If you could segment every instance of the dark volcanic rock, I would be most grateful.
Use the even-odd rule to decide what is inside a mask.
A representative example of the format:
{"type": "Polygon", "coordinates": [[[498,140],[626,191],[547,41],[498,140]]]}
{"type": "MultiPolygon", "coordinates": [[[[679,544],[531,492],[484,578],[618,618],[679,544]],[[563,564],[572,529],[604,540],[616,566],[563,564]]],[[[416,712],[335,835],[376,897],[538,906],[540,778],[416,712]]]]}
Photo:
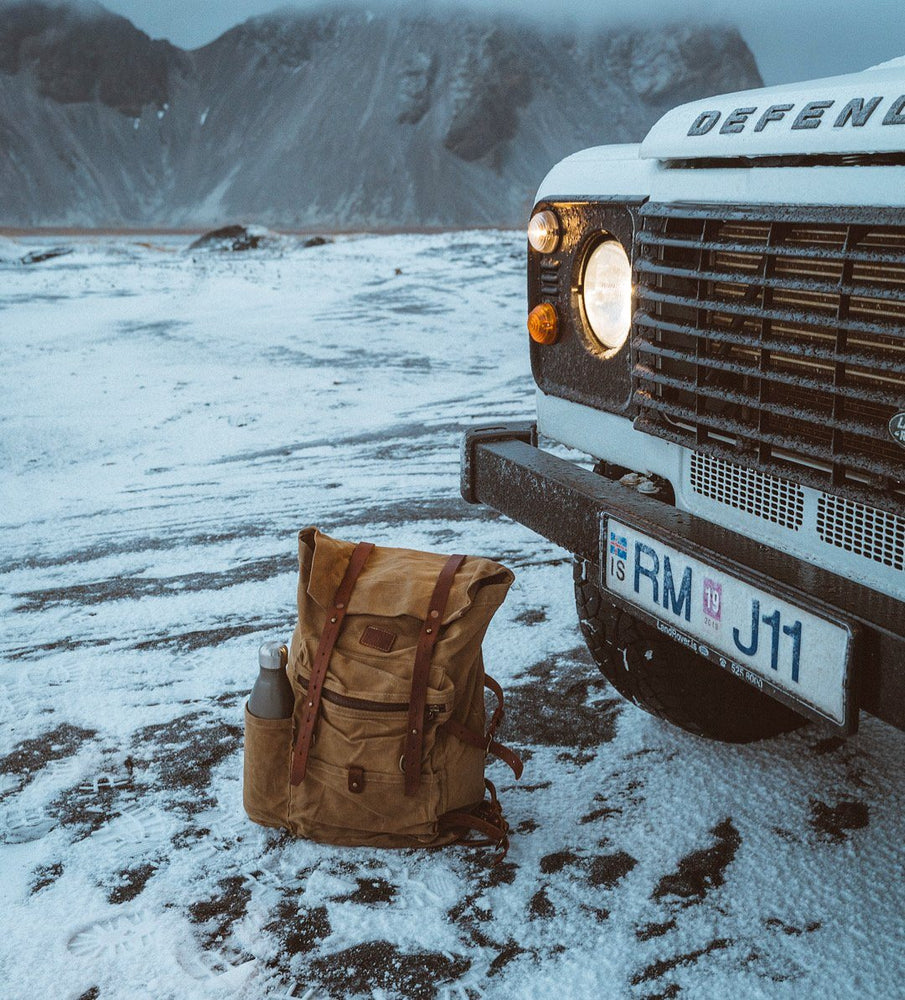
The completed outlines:
{"type": "Polygon", "coordinates": [[[661,32],[631,33],[621,38],[615,37],[606,58],[608,66],[631,81],[632,87],[645,102],[663,109],[710,94],[736,90],[743,86],[760,86],[760,78],[754,58],[739,34],[732,30],[702,30],[694,26],[683,25],[661,32]],[[742,85],[741,80],[754,81],[742,85]]]}
{"type": "Polygon", "coordinates": [[[592,861],[589,872],[589,881],[592,886],[601,886],[605,888],[611,888],[629,873],[637,864],[637,860],[622,850],[610,855],[595,857],[592,861]]]}
{"type": "Polygon", "coordinates": [[[62,256],[66,256],[73,253],[73,249],[68,247],[57,247],[42,251],[33,251],[26,254],[21,258],[21,263],[27,265],[40,263],[62,256]]]}
{"type": "Polygon", "coordinates": [[[210,228],[225,218],[254,218],[271,227],[316,230],[420,226],[523,225],[539,181],[560,158],[587,146],[639,140],[665,109],[680,101],[761,84],[755,63],[737,31],[722,27],[581,29],[456,8],[410,6],[370,12],[355,6],[281,12],[251,19],[191,53],[154,40],[94,3],[0,0],[0,224],[87,226],[171,225],[210,228]]]}
{"type": "Polygon", "coordinates": [[[286,11],[251,18],[229,30],[205,48],[217,52],[233,50],[242,53],[246,58],[266,62],[275,62],[283,66],[294,68],[311,60],[318,45],[329,42],[335,38],[339,25],[336,18],[327,13],[316,14],[302,18],[289,15],[287,6],[286,11]]]}
{"type": "Polygon", "coordinates": [[[869,807],[865,802],[842,799],[833,806],[813,798],[810,803],[811,811],[809,822],[812,828],[825,838],[837,842],[843,841],[851,830],[862,829],[869,825],[869,807]]]}
{"type": "Polygon", "coordinates": [[[710,891],[724,884],[727,869],[733,860],[741,843],[741,838],[731,819],[727,818],[710,831],[714,841],[713,845],[692,852],[680,860],[677,870],[661,877],[651,897],[657,900],[675,898],[691,903],[702,901],[710,891]]]}
{"type": "Polygon", "coordinates": [[[191,250],[201,249],[220,250],[240,252],[259,248],[273,241],[273,236],[265,231],[257,230],[240,225],[230,225],[205,233],[190,245],[191,250]]]}
{"type": "Polygon", "coordinates": [[[211,796],[211,771],[240,748],[243,733],[239,726],[227,725],[213,715],[196,711],[163,723],[148,725],[134,735],[136,765],[142,770],[152,768],[157,789],[165,791],[170,807],[179,807],[189,814],[194,814],[212,805],[214,800],[211,796]]]}
{"type": "Polygon", "coordinates": [[[397,118],[397,123],[414,125],[418,124],[430,108],[432,100],[432,88],[437,75],[438,61],[437,55],[417,51],[400,72],[398,94],[399,112],[397,118]]]}
{"type": "Polygon", "coordinates": [[[392,991],[411,1000],[433,1000],[442,985],[456,980],[469,970],[470,960],[459,956],[430,952],[403,953],[388,941],[379,940],[353,946],[339,953],[313,959],[308,966],[315,979],[323,984],[332,996],[374,995],[377,991],[392,991]]]}
{"type": "Polygon", "coordinates": [[[108,894],[108,901],[115,905],[129,902],[138,896],[144,890],[145,886],[157,869],[156,864],[144,863],[130,869],[124,869],[118,873],[116,884],[112,887],[108,894]]]}
{"type": "Polygon", "coordinates": [[[126,115],[139,115],[145,105],[163,106],[169,102],[171,73],[189,73],[190,62],[186,55],[166,41],[153,41],[124,18],[113,14],[97,3],[50,4],[20,1],[0,6],[0,71],[9,74],[23,73],[33,76],[39,94],[61,103],[97,101],[126,115]]]}
{"type": "Polygon", "coordinates": [[[0,774],[11,775],[18,780],[18,790],[31,782],[47,764],[73,756],[82,745],[96,736],[96,732],[68,724],[63,723],[37,737],[22,740],[7,754],[0,758],[0,774]]]}
{"type": "Polygon", "coordinates": [[[531,95],[531,66],[525,61],[523,45],[527,40],[496,27],[478,42],[463,70],[454,113],[444,140],[444,147],[467,162],[489,157],[492,164],[495,153],[501,155],[504,148],[516,135],[519,125],[519,111],[529,102],[531,95]]]}

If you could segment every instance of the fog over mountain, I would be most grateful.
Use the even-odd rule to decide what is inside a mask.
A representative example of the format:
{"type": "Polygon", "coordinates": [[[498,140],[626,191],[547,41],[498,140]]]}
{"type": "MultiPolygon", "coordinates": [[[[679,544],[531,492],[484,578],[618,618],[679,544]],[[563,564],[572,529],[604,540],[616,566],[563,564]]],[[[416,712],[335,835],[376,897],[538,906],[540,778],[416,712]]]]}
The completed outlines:
{"type": "Polygon", "coordinates": [[[372,15],[358,7],[307,13],[285,11],[245,22],[191,53],[150,37],[96,3],[4,2],[0,10],[0,225],[206,226],[241,218],[286,228],[366,228],[392,226],[522,225],[540,179],[563,155],[592,144],[638,140],[662,112],[679,101],[761,84],[755,61],[736,31],[688,26],[658,31],[560,32],[477,13],[401,10],[372,15]]]}

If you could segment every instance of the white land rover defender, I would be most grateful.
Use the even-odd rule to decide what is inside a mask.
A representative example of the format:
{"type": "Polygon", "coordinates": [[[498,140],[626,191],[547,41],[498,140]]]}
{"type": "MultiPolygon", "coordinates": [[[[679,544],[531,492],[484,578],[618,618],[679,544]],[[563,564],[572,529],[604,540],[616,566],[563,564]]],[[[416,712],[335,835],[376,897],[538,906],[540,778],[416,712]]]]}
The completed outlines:
{"type": "Polygon", "coordinates": [[[855,75],[716,97],[677,108],[660,119],[641,144],[593,148],[564,159],[544,179],[529,226],[528,285],[531,362],[537,386],[537,424],[482,427],[468,433],[463,447],[463,496],[488,504],[574,552],[578,618],[592,654],[613,686],[638,705],[695,733],[739,742],[778,733],[812,716],[851,734],[863,710],[905,730],[905,59],[855,75]],[[539,449],[537,433],[594,457],[594,472],[539,449]]]}

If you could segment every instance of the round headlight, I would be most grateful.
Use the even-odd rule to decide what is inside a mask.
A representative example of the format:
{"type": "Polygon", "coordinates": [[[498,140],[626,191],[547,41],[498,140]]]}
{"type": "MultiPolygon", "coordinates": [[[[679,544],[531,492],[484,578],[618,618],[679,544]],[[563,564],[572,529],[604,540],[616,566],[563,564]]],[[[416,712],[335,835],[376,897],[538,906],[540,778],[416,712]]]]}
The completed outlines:
{"type": "Polygon", "coordinates": [[[631,265],[623,246],[615,240],[609,240],[598,245],[587,259],[582,280],[582,296],[585,314],[594,336],[607,349],[618,349],[625,343],[630,329],[632,288],[631,277],[631,265]]]}
{"type": "Polygon", "coordinates": [[[532,248],[539,253],[549,253],[555,250],[558,245],[561,233],[559,220],[555,213],[549,210],[543,210],[533,215],[528,226],[528,240],[532,248]]]}

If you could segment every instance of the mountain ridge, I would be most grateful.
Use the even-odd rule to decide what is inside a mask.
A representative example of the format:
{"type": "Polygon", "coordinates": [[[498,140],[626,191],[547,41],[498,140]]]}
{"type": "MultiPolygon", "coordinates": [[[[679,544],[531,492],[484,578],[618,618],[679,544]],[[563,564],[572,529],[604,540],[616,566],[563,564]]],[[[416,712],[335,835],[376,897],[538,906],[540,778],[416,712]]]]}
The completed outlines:
{"type": "Polygon", "coordinates": [[[373,228],[417,226],[521,225],[539,181],[554,162],[585,145],[638,140],[663,111],[683,100],[762,84],[753,58],[735,29],[685,26],[662,33],[627,30],[577,34],[487,15],[402,10],[378,15],[334,5],[311,12],[280,12],[254,17],[191,52],[149,37],[128,21],[95,4],[87,8],[35,0],[4,0],[0,25],[0,141],[8,154],[0,159],[0,225],[207,226],[242,217],[283,228],[373,228]]]}

